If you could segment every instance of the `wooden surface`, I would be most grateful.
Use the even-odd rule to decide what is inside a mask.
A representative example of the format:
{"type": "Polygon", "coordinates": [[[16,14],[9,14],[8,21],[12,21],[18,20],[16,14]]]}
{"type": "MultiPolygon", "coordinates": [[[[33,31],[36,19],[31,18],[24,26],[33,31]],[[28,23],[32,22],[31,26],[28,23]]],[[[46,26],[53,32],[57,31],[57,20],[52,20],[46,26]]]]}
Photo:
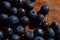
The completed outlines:
{"type": "Polygon", "coordinates": [[[50,23],[55,20],[60,23],[60,0],[36,0],[34,10],[38,11],[40,9],[38,8],[42,8],[40,7],[45,4],[49,6],[50,7],[50,11],[48,15],[46,15],[45,20],[46,20],[50,23]]]}
{"type": "MultiPolygon", "coordinates": [[[[38,11],[41,7],[41,6],[45,4],[49,6],[50,8],[50,10],[49,15],[48,13],[45,17],[45,19],[50,25],[51,23],[51,22],[55,20],[60,24],[60,0],[37,0],[33,3],[35,3],[35,6],[33,10],[34,10],[38,11]]],[[[33,31],[31,30],[30,30],[27,26],[26,29],[25,27],[26,31],[33,31]]],[[[34,29],[33,28],[33,30],[34,30],[34,29]]]]}

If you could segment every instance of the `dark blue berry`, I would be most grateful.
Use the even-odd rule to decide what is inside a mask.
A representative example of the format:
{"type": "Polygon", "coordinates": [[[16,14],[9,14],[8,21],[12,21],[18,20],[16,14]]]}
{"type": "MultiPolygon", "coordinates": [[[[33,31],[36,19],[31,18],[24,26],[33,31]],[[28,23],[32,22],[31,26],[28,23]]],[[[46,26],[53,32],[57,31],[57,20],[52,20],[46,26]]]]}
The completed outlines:
{"type": "Polygon", "coordinates": [[[13,15],[11,15],[8,20],[10,24],[15,24],[19,23],[19,20],[17,16],[13,15]]]}
{"type": "Polygon", "coordinates": [[[55,38],[56,40],[60,40],[60,29],[56,29],[58,30],[55,30],[55,38]]]}
{"type": "Polygon", "coordinates": [[[16,7],[12,7],[8,10],[10,10],[10,14],[13,15],[17,15],[18,9],[16,7]]]}
{"type": "Polygon", "coordinates": [[[22,7],[24,2],[24,0],[18,0],[18,7],[22,7]]]}
{"type": "Polygon", "coordinates": [[[59,23],[55,21],[53,21],[50,26],[52,28],[55,30],[59,28],[59,23]]]}
{"type": "Polygon", "coordinates": [[[44,15],[42,14],[38,14],[36,18],[36,22],[38,23],[43,22],[44,18],[44,15]]]}
{"type": "Polygon", "coordinates": [[[4,35],[2,31],[0,31],[0,39],[3,39],[4,35]]]}
{"type": "Polygon", "coordinates": [[[37,36],[33,39],[36,40],[44,40],[44,38],[39,36],[37,36]]]}
{"type": "Polygon", "coordinates": [[[7,20],[8,19],[8,15],[6,14],[1,14],[0,16],[1,20],[7,20]]]}
{"type": "Polygon", "coordinates": [[[28,14],[29,17],[32,21],[32,19],[36,19],[37,15],[37,12],[32,10],[33,11],[29,11],[28,14]]]}
{"type": "Polygon", "coordinates": [[[49,23],[47,21],[43,21],[41,25],[41,27],[44,31],[49,27],[49,23]]]}
{"type": "Polygon", "coordinates": [[[58,30],[55,30],[55,35],[58,36],[60,35],[60,29],[56,29],[58,30]]]}
{"type": "Polygon", "coordinates": [[[30,1],[26,1],[24,4],[23,8],[27,10],[28,11],[33,9],[34,5],[34,3],[30,1]]]}
{"type": "Polygon", "coordinates": [[[13,33],[13,29],[9,27],[7,27],[4,29],[5,35],[6,36],[11,36],[13,33]]]}
{"type": "Polygon", "coordinates": [[[47,31],[46,29],[44,36],[46,37],[44,38],[49,38],[49,37],[53,38],[55,35],[55,33],[53,29],[51,28],[47,28],[47,31]]]}
{"type": "Polygon", "coordinates": [[[24,16],[20,18],[20,21],[21,25],[25,26],[29,24],[29,18],[26,16],[24,16]]]}
{"type": "Polygon", "coordinates": [[[18,25],[16,29],[17,31],[20,35],[24,34],[24,30],[23,26],[20,25],[19,27],[18,25]]]}
{"type": "Polygon", "coordinates": [[[35,36],[42,36],[43,38],[44,33],[43,29],[39,28],[35,28],[34,33],[35,36]]]}
{"type": "Polygon", "coordinates": [[[34,38],[34,33],[32,32],[27,32],[25,33],[26,39],[31,40],[34,38]]]}
{"type": "Polygon", "coordinates": [[[8,9],[12,6],[11,5],[8,1],[3,1],[2,4],[1,4],[4,9],[8,9]]]}
{"type": "Polygon", "coordinates": [[[21,17],[25,15],[25,9],[21,8],[18,9],[18,15],[17,13],[18,17],[21,17]]]}
{"type": "Polygon", "coordinates": [[[21,40],[19,35],[15,34],[14,33],[11,37],[11,40],[21,40]]]}
{"type": "Polygon", "coordinates": [[[45,40],[55,40],[52,38],[48,38],[45,40]]]}
{"type": "Polygon", "coordinates": [[[49,13],[50,10],[49,6],[45,5],[43,5],[40,10],[39,13],[43,14],[44,16],[49,13]]]}

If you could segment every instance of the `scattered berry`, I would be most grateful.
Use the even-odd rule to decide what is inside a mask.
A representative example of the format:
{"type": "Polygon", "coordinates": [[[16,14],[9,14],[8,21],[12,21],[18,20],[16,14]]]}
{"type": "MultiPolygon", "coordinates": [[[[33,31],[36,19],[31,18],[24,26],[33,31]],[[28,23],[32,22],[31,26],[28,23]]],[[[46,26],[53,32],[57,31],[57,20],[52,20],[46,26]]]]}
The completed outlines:
{"type": "Polygon", "coordinates": [[[29,18],[26,16],[24,16],[20,18],[20,21],[21,25],[25,26],[29,24],[29,18]]]}
{"type": "Polygon", "coordinates": [[[44,16],[49,13],[50,9],[49,6],[45,5],[43,5],[38,13],[40,13],[44,15],[44,16]]]}
{"type": "Polygon", "coordinates": [[[45,39],[39,36],[37,36],[33,39],[36,40],[43,40],[45,39]]]}
{"type": "Polygon", "coordinates": [[[46,37],[44,38],[49,38],[49,37],[53,38],[55,35],[55,33],[53,29],[51,28],[47,28],[47,29],[44,35],[46,37]]]}

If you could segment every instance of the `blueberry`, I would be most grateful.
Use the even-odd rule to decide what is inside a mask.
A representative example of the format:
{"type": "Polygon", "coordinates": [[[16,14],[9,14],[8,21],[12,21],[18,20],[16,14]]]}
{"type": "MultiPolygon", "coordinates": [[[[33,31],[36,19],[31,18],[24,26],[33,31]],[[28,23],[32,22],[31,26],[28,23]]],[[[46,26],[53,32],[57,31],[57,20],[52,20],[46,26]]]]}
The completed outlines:
{"type": "Polygon", "coordinates": [[[41,25],[41,27],[44,31],[49,27],[49,23],[47,21],[43,21],[41,25]]]}
{"type": "Polygon", "coordinates": [[[24,30],[23,26],[19,25],[21,26],[19,26],[15,29],[17,30],[19,34],[24,34],[24,30]]]}
{"type": "Polygon", "coordinates": [[[50,9],[49,6],[45,5],[43,5],[40,10],[39,13],[42,13],[44,16],[49,13],[50,9]]]}
{"type": "Polygon", "coordinates": [[[38,23],[43,22],[44,18],[43,14],[38,14],[36,18],[36,22],[38,23]]]}
{"type": "Polygon", "coordinates": [[[36,40],[43,40],[45,39],[39,36],[37,36],[33,39],[36,40]]]}
{"type": "Polygon", "coordinates": [[[55,38],[56,40],[60,40],[60,29],[56,29],[58,30],[55,30],[55,38]]]}
{"type": "Polygon", "coordinates": [[[26,39],[27,39],[30,40],[28,39],[32,40],[34,37],[34,33],[32,32],[25,32],[26,39]]]}
{"type": "Polygon", "coordinates": [[[42,36],[43,38],[44,33],[43,29],[39,28],[35,28],[34,33],[35,36],[42,36]]]}
{"type": "Polygon", "coordinates": [[[10,10],[11,4],[7,1],[3,1],[0,6],[0,11],[4,13],[8,13],[9,8],[10,10]]]}
{"type": "Polygon", "coordinates": [[[48,38],[45,40],[55,40],[52,38],[48,38]]]}
{"type": "Polygon", "coordinates": [[[30,22],[35,24],[35,21],[37,16],[37,12],[32,10],[28,12],[27,16],[29,17],[30,21],[30,22]]]}
{"type": "Polygon", "coordinates": [[[47,39],[47,37],[50,38],[48,37],[53,38],[55,35],[55,33],[53,29],[51,28],[47,28],[47,30],[46,30],[44,35],[47,39]]]}
{"type": "Polygon", "coordinates": [[[60,35],[60,29],[56,29],[58,30],[55,30],[55,35],[58,36],[60,35]]]}
{"type": "Polygon", "coordinates": [[[20,40],[20,36],[16,34],[14,34],[11,36],[11,40],[20,40]]]}
{"type": "Polygon", "coordinates": [[[37,12],[32,10],[28,12],[28,15],[31,20],[34,19],[36,19],[37,15],[37,12]]]}
{"type": "Polygon", "coordinates": [[[24,2],[24,0],[18,0],[18,7],[22,7],[24,2]]]}
{"type": "Polygon", "coordinates": [[[10,11],[11,16],[13,13],[13,15],[17,15],[18,9],[16,7],[12,7],[9,9],[10,11]]]}
{"type": "Polygon", "coordinates": [[[2,33],[4,32],[0,31],[0,39],[3,39],[4,34],[2,33]]]}
{"type": "Polygon", "coordinates": [[[6,27],[4,31],[6,36],[11,36],[13,33],[13,29],[9,27],[6,27]]]}
{"type": "Polygon", "coordinates": [[[0,26],[3,26],[1,27],[8,25],[8,15],[7,14],[3,14],[3,12],[0,16],[0,26]]]}
{"type": "Polygon", "coordinates": [[[34,5],[34,3],[30,1],[26,1],[24,4],[23,8],[27,10],[28,11],[33,9],[34,5]]]}
{"type": "Polygon", "coordinates": [[[21,8],[18,9],[18,14],[16,14],[20,17],[21,15],[21,17],[25,15],[25,9],[21,8]]]}
{"type": "Polygon", "coordinates": [[[8,1],[3,1],[2,4],[1,4],[4,9],[8,9],[12,6],[11,5],[8,1]]]}
{"type": "Polygon", "coordinates": [[[55,30],[59,28],[59,23],[55,21],[53,21],[50,26],[52,28],[55,30]]]}
{"type": "Polygon", "coordinates": [[[10,0],[10,2],[12,5],[13,6],[18,8],[23,6],[24,0],[10,0]]]}
{"type": "Polygon", "coordinates": [[[20,18],[20,21],[21,25],[25,26],[29,24],[29,18],[26,16],[24,16],[20,18]]]}
{"type": "Polygon", "coordinates": [[[7,20],[8,19],[8,15],[6,14],[1,14],[0,16],[1,20],[7,20]]]}
{"type": "Polygon", "coordinates": [[[9,16],[9,19],[8,20],[10,24],[14,24],[19,23],[19,20],[17,16],[13,15],[9,16]]]}

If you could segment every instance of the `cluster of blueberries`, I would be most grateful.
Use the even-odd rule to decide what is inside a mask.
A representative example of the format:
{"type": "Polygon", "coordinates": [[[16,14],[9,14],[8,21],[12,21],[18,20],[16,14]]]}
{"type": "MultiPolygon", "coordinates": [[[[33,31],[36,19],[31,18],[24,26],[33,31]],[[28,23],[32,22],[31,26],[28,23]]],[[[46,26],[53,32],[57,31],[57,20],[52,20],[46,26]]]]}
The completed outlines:
{"type": "Polygon", "coordinates": [[[60,40],[60,34],[59,23],[58,22],[54,21],[49,25],[50,24],[46,21],[44,21],[44,17],[47,16],[45,15],[49,13],[50,9],[47,5],[43,5],[39,11],[37,13],[35,10],[31,10],[33,9],[35,0],[0,0],[0,40],[6,40],[8,38],[10,40],[60,40]],[[24,29],[28,24],[29,26],[29,27],[31,30],[34,29],[34,32],[28,32],[24,29]]]}

